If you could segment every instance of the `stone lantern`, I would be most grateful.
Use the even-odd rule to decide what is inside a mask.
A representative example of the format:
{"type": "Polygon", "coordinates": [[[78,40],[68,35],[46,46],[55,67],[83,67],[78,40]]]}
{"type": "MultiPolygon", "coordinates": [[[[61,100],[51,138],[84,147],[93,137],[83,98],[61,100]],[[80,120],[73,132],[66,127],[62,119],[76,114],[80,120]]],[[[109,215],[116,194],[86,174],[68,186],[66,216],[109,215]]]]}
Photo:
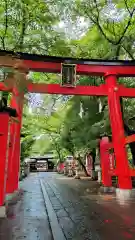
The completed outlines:
{"type": "Polygon", "coordinates": [[[76,179],[80,179],[79,170],[79,164],[77,160],[76,159],[75,168],[75,172],[76,174],[74,178],[76,179]]]}

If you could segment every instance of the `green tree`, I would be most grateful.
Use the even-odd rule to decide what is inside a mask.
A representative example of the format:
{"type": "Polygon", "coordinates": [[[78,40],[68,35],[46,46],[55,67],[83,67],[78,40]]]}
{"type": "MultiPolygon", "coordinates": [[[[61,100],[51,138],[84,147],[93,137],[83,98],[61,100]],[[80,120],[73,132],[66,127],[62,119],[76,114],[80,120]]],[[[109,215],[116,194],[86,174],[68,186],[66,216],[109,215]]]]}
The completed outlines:
{"type": "Polygon", "coordinates": [[[32,147],[35,141],[33,134],[33,132],[30,127],[28,123],[28,118],[30,117],[26,114],[28,114],[28,109],[26,105],[24,107],[23,121],[23,125],[21,131],[21,154],[20,158],[21,162],[21,166],[25,165],[24,164],[24,159],[30,156],[31,154],[32,147]]]}
{"type": "MultiPolygon", "coordinates": [[[[32,0],[22,0],[12,1],[2,0],[0,8],[0,23],[1,27],[0,34],[0,49],[4,50],[8,50],[38,54],[59,55],[66,55],[70,54],[70,49],[66,40],[64,33],[57,30],[57,26],[60,20],[58,14],[51,9],[52,4],[48,2],[44,2],[41,0],[36,1],[32,0]]],[[[29,156],[33,145],[35,141],[33,137],[34,128],[32,129],[30,122],[32,122],[30,118],[24,114],[24,122],[22,130],[22,135],[24,135],[21,145],[21,160],[23,161],[25,157],[29,156]]],[[[11,69],[1,68],[1,78],[2,82],[7,76],[7,72],[11,69]]],[[[35,73],[33,78],[39,82],[41,78],[44,82],[48,77],[43,78],[43,74],[36,75],[35,73]]],[[[8,99],[8,94],[3,93],[2,97],[8,99]]]]}
{"type": "MultiPolygon", "coordinates": [[[[112,48],[113,52],[110,57],[114,59],[123,58],[126,54],[130,58],[134,59],[134,52],[133,48],[134,42],[134,34],[135,14],[134,1],[132,0],[131,1],[123,0],[119,3],[115,1],[111,3],[106,4],[105,0],[99,2],[98,0],[86,1],[76,0],[71,12],[73,19],[80,17],[84,17],[84,21],[88,21],[90,32],[88,33],[92,34],[91,29],[94,29],[94,34],[97,38],[104,41],[104,46],[102,50],[104,52],[105,43],[112,48]]],[[[101,58],[104,58],[104,53],[103,55],[101,51],[101,58]]],[[[102,48],[102,43],[101,46],[98,45],[98,49],[102,48]]],[[[97,49],[96,44],[93,52],[97,49]]],[[[92,48],[88,50],[92,53],[92,48]]]]}

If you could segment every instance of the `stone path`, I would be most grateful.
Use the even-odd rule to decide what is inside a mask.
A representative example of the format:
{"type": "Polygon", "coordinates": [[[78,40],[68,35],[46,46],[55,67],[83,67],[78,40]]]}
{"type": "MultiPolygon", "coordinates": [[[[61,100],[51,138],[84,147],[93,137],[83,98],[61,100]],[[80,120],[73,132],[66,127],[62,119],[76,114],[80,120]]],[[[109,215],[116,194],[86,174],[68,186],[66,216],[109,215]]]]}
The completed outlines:
{"type": "Polygon", "coordinates": [[[51,174],[47,173],[42,175],[40,175],[44,184],[44,188],[45,188],[50,200],[57,217],[59,224],[62,229],[66,239],[81,240],[95,240],[99,239],[108,240],[114,240],[135,239],[135,215],[131,213],[131,208],[133,212],[135,212],[132,208],[132,205],[120,206],[113,197],[108,195],[100,196],[91,194],[91,185],[90,181],[81,181],[70,179],[60,175],[56,174],[51,174]]]}
{"type": "Polygon", "coordinates": [[[10,208],[8,214],[8,218],[6,219],[1,220],[0,225],[0,240],[19,240],[23,239],[28,240],[51,240],[53,239],[47,214],[41,189],[40,183],[37,174],[32,174],[31,176],[24,180],[21,184],[21,186],[24,190],[24,194],[18,203],[10,208]]]}
{"type": "Polygon", "coordinates": [[[18,203],[10,207],[9,210],[7,219],[0,220],[0,240],[19,240],[23,239],[30,240],[94,240],[120,240],[135,239],[135,198],[125,204],[121,205],[117,202],[114,196],[108,195],[98,195],[97,191],[98,185],[88,180],[77,180],[60,175],[56,173],[33,173],[21,183],[21,188],[25,191],[18,203]]]}

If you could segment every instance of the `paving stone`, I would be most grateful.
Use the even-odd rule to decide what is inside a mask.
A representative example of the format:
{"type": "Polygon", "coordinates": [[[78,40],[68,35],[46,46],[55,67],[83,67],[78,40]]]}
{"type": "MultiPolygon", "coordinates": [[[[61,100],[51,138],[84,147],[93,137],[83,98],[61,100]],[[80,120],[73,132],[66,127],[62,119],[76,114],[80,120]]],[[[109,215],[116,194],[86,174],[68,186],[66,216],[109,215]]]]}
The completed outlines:
{"type": "Polygon", "coordinates": [[[15,205],[9,208],[8,214],[8,218],[6,219],[1,220],[0,225],[0,240],[19,240],[23,239],[28,240],[53,240],[52,235],[44,201],[41,190],[40,185],[37,174],[32,174],[32,175],[24,180],[21,187],[25,190],[25,192],[20,201],[15,205]]]}
{"type": "Polygon", "coordinates": [[[68,215],[68,213],[63,209],[59,209],[61,210],[56,210],[56,214],[58,218],[67,217],[68,215]]]}
{"type": "MultiPolygon", "coordinates": [[[[130,214],[134,220],[132,220],[132,227],[127,227],[123,220],[122,220],[120,212],[124,211],[124,213],[126,216],[130,213],[127,210],[127,214],[124,207],[122,211],[118,210],[122,207],[115,201],[109,204],[103,200],[101,201],[99,196],[93,195],[93,190],[90,188],[97,185],[90,181],[86,181],[71,180],[63,178],[62,175],[57,177],[57,174],[54,174],[53,180],[49,184],[55,194],[68,214],[68,218],[61,217],[59,218],[61,227],[62,227],[64,232],[67,239],[78,240],[114,240],[112,239],[119,240],[119,239],[124,240],[128,238],[135,239],[133,234],[134,230],[135,214],[132,213],[132,209],[130,214]],[[112,208],[113,210],[115,205],[115,209],[112,213],[112,208]],[[124,234],[124,228],[126,233],[124,234]],[[86,190],[89,189],[89,191],[86,190]]],[[[94,189],[94,194],[97,192],[94,189]]],[[[60,212],[63,212],[62,208],[60,212]]]]}
{"type": "Polygon", "coordinates": [[[8,219],[0,221],[0,240],[19,240],[23,239],[30,240],[52,240],[52,237],[48,217],[39,185],[38,177],[44,179],[46,191],[57,216],[59,225],[62,229],[67,240],[118,240],[135,239],[135,200],[132,200],[132,204],[126,207],[120,206],[115,199],[111,202],[102,199],[102,202],[99,196],[92,195],[90,188],[97,184],[91,182],[74,180],[63,178],[62,175],[58,175],[55,173],[40,173],[29,176],[29,181],[24,182],[26,192],[25,193],[22,199],[9,213],[8,219]],[[89,188],[89,192],[85,191],[89,188]]]}

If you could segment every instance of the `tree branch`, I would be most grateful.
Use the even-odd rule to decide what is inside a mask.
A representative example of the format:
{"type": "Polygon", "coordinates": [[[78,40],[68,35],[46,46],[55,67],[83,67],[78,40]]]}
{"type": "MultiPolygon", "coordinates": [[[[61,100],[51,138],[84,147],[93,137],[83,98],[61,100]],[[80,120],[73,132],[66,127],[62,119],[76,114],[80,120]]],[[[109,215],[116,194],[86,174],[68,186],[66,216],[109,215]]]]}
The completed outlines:
{"type": "Polygon", "coordinates": [[[127,0],[124,0],[124,2],[128,12],[129,12],[129,13],[131,17],[132,13],[129,8],[128,5],[127,0]]]}
{"type": "Polygon", "coordinates": [[[116,52],[115,60],[118,60],[119,58],[121,46],[120,43],[117,47],[116,52]]]}
{"type": "Polygon", "coordinates": [[[100,13],[98,7],[97,1],[95,0],[94,1],[96,7],[97,15],[97,21],[99,19],[100,13]]]}
{"type": "Polygon", "coordinates": [[[128,21],[127,25],[124,30],[122,35],[118,41],[116,42],[117,44],[116,45],[120,44],[126,33],[131,23],[132,18],[135,11],[135,8],[134,8],[130,15],[130,17],[128,21]]]}
{"type": "Polygon", "coordinates": [[[8,25],[8,11],[7,13],[8,9],[8,2],[9,1],[5,0],[5,18],[4,22],[5,28],[4,35],[0,37],[2,42],[3,47],[4,51],[6,49],[5,44],[5,38],[7,33],[8,25]]]}
{"type": "Polygon", "coordinates": [[[23,1],[22,17],[22,27],[20,35],[18,42],[17,42],[15,47],[14,50],[17,48],[19,48],[19,52],[20,51],[23,49],[23,45],[25,33],[28,23],[27,20],[26,11],[25,6],[23,1]]]}
{"type": "Polygon", "coordinates": [[[134,60],[134,57],[128,49],[123,45],[120,46],[127,52],[127,53],[132,60],[134,60]]]}
{"type": "Polygon", "coordinates": [[[92,12],[89,14],[88,15],[91,21],[95,24],[96,24],[99,30],[106,40],[114,45],[119,45],[123,39],[131,23],[131,21],[135,11],[135,7],[132,11],[131,13],[130,11],[130,16],[126,26],[124,29],[122,34],[120,38],[116,41],[114,41],[108,37],[107,36],[103,30],[103,29],[100,24],[98,4],[97,5],[97,0],[94,0],[95,5],[97,13],[98,13],[96,17],[96,20],[91,17],[92,12]]]}

